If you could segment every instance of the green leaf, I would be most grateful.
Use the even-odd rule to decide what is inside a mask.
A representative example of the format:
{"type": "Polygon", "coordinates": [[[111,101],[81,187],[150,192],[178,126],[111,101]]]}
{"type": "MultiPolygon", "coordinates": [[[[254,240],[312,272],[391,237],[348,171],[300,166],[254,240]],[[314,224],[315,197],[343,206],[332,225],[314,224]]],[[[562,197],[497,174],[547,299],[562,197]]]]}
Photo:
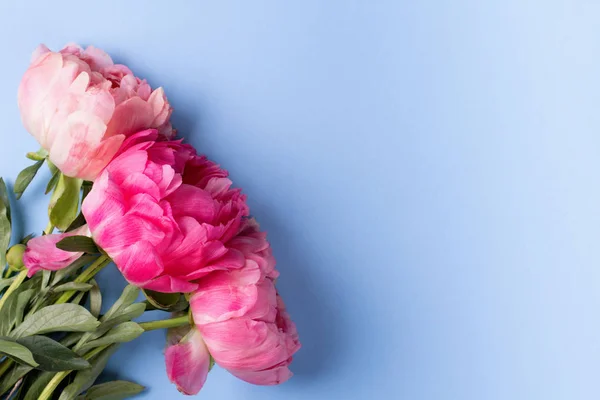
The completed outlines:
{"type": "Polygon", "coordinates": [[[115,326],[124,322],[130,321],[140,316],[144,313],[145,309],[145,303],[135,303],[121,310],[110,318],[106,320],[101,319],[101,323],[97,330],[107,329],[106,330],[110,329],[115,326]]]}
{"type": "Polygon", "coordinates": [[[54,372],[49,372],[45,371],[47,372],[42,372],[37,375],[34,380],[26,394],[23,400],[38,400],[43,391],[50,382],[56,373],[54,372]]]}
{"type": "Polygon", "coordinates": [[[115,314],[105,321],[103,316],[101,323],[95,331],[84,334],[80,340],[76,347],[80,348],[85,345],[88,341],[97,339],[116,326],[134,319],[137,318],[143,314],[145,310],[145,303],[135,303],[115,314]]]}
{"type": "Polygon", "coordinates": [[[124,289],[120,297],[107,312],[100,321],[105,321],[126,308],[133,304],[139,296],[140,290],[139,288],[132,285],[127,285],[124,289]]]}
{"type": "Polygon", "coordinates": [[[82,201],[85,200],[85,199],[89,193],[90,193],[93,186],[93,182],[89,181],[84,181],[82,187],[82,201]]]}
{"type": "Polygon", "coordinates": [[[47,185],[45,190],[45,194],[49,193],[55,188],[58,183],[61,174],[60,170],[57,169],[53,174],[47,185]]]}
{"type": "Polygon", "coordinates": [[[26,155],[27,158],[34,161],[40,161],[44,160],[48,156],[48,152],[44,149],[43,148],[36,152],[28,152],[26,155]]]}
{"type": "Polygon", "coordinates": [[[76,218],[78,213],[80,191],[83,180],[69,177],[61,174],[57,185],[52,195],[49,206],[49,217],[52,224],[62,231],[65,231],[76,218]]]}
{"type": "Polygon", "coordinates": [[[71,303],[80,305],[83,303],[86,292],[79,292],[71,301],[71,303]]]}
{"type": "Polygon", "coordinates": [[[12,337],[18,338],[51,332],[59,331],[76,332],[87,332],[95,330],[100,323],[83,307],[75,304],[65,303],[67,304],[50,305],[39,310],[26,318],[21,325],[16,328],[11,334],[12,337]]]}
{"type": "Polygon", "coordinates": [[[101,310],[102,302],[102,295],[99,287],[96,281],[92,279],[91,282],[93,286],[90,292],[90,310],[91,314],[98,318],[100,314],[101,310]]]}
{"type": "MultiPolygon", "coordinates": [[[[20,305],[20,302],[24,302],[24,297],[19,295],[23,292],[36,288],[39,284],[41,280],[41,274],[37,274],[30,279],[26,280],[18,286],[14,292],[7,298],[0,313],[0,336],[4,336],[8,334],[16,322],[22,318],[22,310],[18,311],[20,307],[26,307],[26,303],[20,305]]],[[[26,301],[32,296],[28,295],[26,301]]],[[[40,290],[38,288],[33,293],[40,290]]]]}
{"type": "Polygon", "coordinates": [[[18,294],[17,299],[16,307],[13,324],[18,326],[22,322],[25,308],[26,308],[32,298],[38,291],[34,289],[25,290],[18,294]]]}
{"type": "Polygon", "coordinates": [[[44,162],[42,159],[34,164],[23,169],[18,175],[13,188],[17,200],[21,198],[22,195],[29,185],[33,179],[44,162]]]}
{"type": "Polygon", "coordinates": [[[9,370],[8,374],[3,375],[0,381],[0,396],[12,389],[17,382],[24,376],[33,370],[33,367],[23,364],[16,364],[9,370]]]}
{"type": "Polygon", "coordinates": [[[76,347],[80,348],[89,341],[99,338],[112,328],[124,322],[130,321],[135,318],[139,317],[145,310],[145,304],[143,303],[132,304],[139,296],[140,289],[132,285],[127,285],[119,298],[108,311],[104,314],[100,320],[101,324],[94,332],[84,334],[78,343],[76,347]]]}
{"type": "Polygon", "coordinates": [[[11,216],[10,203],[6,186],[4,180],[0,177],[0,273],[6,265],[6,253],[10,243],[12,230],[11,229],[11,216]]]}
{"type": "Polygon", "coordinates": [[[4,210],[10,222],[11,222],[11,214],[10,201],[8,195],[8,191],[5,183],[2,177],[0,180],[0,210],[4,210]],[[1,208],[3,206],[5,207],[1,208]]]}
{"type": "Polygon", "coordinates": [[[35,236],[33,233],[31,233],[23,238],[20,242],[20,244],[22,244],[27,245],[30,240],[35,236]]]}
{"type": "Polygon", "coordinates": [[[84,353],[94,348],[110,344],[128,342],[135,339],[145,332],[137,323],[129,321],[120,324],[109,331],[103,336],[98,339],[88,342],[78,350],[80,353],[84,353]]]}
{"type": "Polygon", "coordinates": [[[158,309],[163,310],[170,310],[181,300],[183,296],[179,293],[163,293],[145,289],[144,288],[143,292],[149,303],[158,309]]]}
{"type": "Polygon", "coordinates": [[[56,247],[62,250],[70,252],[82,252],[92,254],[99,252],[98,248],[92,238],[85,236],[74,235],[76,236],[70,236],[63,239],[56,244],[56,247]]]}
{"type": "Polygon", "coordinates": [[[48,158],[46,158],[46,162],[49,170],[50,170],[51,174],[53,175],[58,171],[58,167],[48,158]]]}
{"type": "Polygon", "coordinates": [[[78,342],[85,333],[79,332],[75,332],[69,334],[62,339],[60,341],[61,344],[66,347],[71,347],[78,342]]]}
{"type": "Polygon", "coordinates": [[[1,279],[0,280],[0,292],[11,285],[14,280],[14,276],[13,278],[1,279]]]}
{"type": "Polygon", "coordinates": [[[18,289],[20,290],[37,289],[40,285],[42,278],[41,274],[36,274],[31,278],[27,279],[20,285],[18,289]]]}
{"type": "Polygon", "coordinates": [[[54,292],[61,292],[70,291],[72,290],[86,292],[92,289],[93,285],[92,284],[84,283],[73,282],[69,282],[64,284],[60,285],[53,289],[54,292]]]}
{"type": "MultiPolygon", "coordinates": [[[[80,212],[76,218],[69,226],[65,232],[69,232],[74,230],[86,224],[87,222],[84,217],[83,213],[80,212]]],[[[83,197],[82,200],[83,202],[83,197]]]]}
{"type": "Polygon", "coordinates": [[[35,361],[40,365],[36,368],[46,371],[55,371],[82,370],[91,366],[89,362],[79,356],[71,350],[59,343],[46,336],[31,336],[17,340],[18,343],[28,348],[31,352],[35,361]]]}
{"type": "Polygon", "coordinates": [[[22,296],[20,296],[21,293],[34,288],[38,285],[41,280],[41,274],[37,274],[30,279],[26,280],[18,286],[6,300],[0,313],[0,336],[7,336],[15,323],[22,318],[22,309],[19,310],[20,307],[26,307],[25,299],[27,302],[32,295],[30,294],[40,290],[38,289],[28,294],[26,299],[22,296]]]}
{"type": "Polygon", "coordinates": [[[30,350],[26,347],[20,344],[13,341],[0,338],[0,354],[5,355],[14,360],[20,363],[29,365],[30,366],[37,367],[38,363],[34,360],[33,355],[30,350]]]}
{"type": "Polygon", "coordinates": [[[91,255],[84,255],[76,260],[71,264],[65,268],[62,269],[55,272],[54,278],[51,283],[51,286],[53,286],[77,272],[81,268],[85,265],[91,262],[97,258],[97,256],[91,255]]]}
{"type": "Polygon", "coordinates": [[[19,288],[9,296],[3,306],[2,311],[0,314],[0,336],[4,336],[8,335],[14,325],[17,315],[18,299],[20,291],[19,288]]]}
{"type": "Polygon", "coordinates": [[[73,400],[81,393],[90,388],[103,370],[112,354],[117,350],[119,345],[116,344],[109,347],[91,360],[92,367],[78,372],[77,373],[71,384],[65,387],[58,400],[73,400]]]}
{"type": "Polygon", "coordinates": [[[47,287],[51,277],[52,273],[52,271],[47,270],[43,270],[42,273],[42,277],[41,290],[43,291],[47,287]]]}
{"type": "Polygon", "coordinates": [[[121,400],[140,393],[146,388],[130,381],[117,380],[117,381],[108,382],[91,387],[87,392],[85,399],[88,400],[121,400]]]}

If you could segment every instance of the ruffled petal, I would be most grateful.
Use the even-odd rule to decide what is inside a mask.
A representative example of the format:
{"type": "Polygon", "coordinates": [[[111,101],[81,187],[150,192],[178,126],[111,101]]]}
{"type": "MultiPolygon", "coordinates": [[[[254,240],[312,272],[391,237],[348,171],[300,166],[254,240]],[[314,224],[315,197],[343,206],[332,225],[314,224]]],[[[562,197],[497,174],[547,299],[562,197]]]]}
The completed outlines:
{"type": "Polygon", "coordinates": [[[190,216],[194,218],[199,222],[212,222],[216,214],[216,208],[215,201],[209,193],[197,187],[185,184],[182,184],[179,188],[170,195],[166,200],[171,203],[175,217],[182,216],[190,216]]]}

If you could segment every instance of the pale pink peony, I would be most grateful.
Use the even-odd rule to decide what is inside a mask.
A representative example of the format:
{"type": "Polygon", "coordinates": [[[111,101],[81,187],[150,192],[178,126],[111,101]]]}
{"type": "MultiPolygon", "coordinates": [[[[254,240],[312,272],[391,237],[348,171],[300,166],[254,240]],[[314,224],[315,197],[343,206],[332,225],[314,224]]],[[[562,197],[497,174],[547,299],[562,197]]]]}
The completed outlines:
{"type": "Polygon", "coordinates": [[[50,160],[66,175],[93,181],[118,151],[125,138],[143,129],[156,128],[167,138],[174,135],[169,121],[171,108],[161,87],[153,91],[146,81],[139,79],[125,65],[115,65],[110,57],[103,51],[91,46],[84,50],[76,45],[69,45],[59,52],[53,52],[42,45],[34,53],[30,67],[26,72],[19,87],[18,102],[23,122],[26,128],[49,154],[50,160]]]}
{"type": "Polygon", "coordinates": [[[250,383],[262,385],[275,385],[288,380],[292,375],[289,367],[293,356],[300,348],[299,338],[295,325],[291,320],[283,302],[275,288],[274,279],[277,275],[270,247],[254,220],[249,220],[240,234],[229,243],[245,254],[245,264],[242,269],[213,272],[201,280],[199,289],[192,295],[190,302],[195,324],[216,363],[230,371],[235,376],[250,383]]]}
{"type": "Polygon", "coordinates": [[[64,251],[56,247],[56,244],[64,238],[72,236],[89,236],[89,230],[87,224],[81,227],[67,233],[47,235],[31,239],[27,244],[27,248],[23,256],[23,262],[28,271],[28,276],[31,277],[38,271],[42,269],[46,270],[55,271],[66,267],[83,255],[83,252],[70,252],[64,251]]]}
{"type": "Polygon", "coordinates": [[[155,129],[134,134],[126,140],[121,151],[99,176],[81,207],[95,241],[113,260],[128,281],[137,286],[161,292],[191,292],[197,289],[199,279],[213,271],[243,268],[244,254],[234,247],[228,248],[225,244],[237,234],[248,211],[245,198],[238,189],[232,189],[226,171],[202,156],[198,156],[193,148],[178,141],[156,141],[159,137],[155,129]]]}

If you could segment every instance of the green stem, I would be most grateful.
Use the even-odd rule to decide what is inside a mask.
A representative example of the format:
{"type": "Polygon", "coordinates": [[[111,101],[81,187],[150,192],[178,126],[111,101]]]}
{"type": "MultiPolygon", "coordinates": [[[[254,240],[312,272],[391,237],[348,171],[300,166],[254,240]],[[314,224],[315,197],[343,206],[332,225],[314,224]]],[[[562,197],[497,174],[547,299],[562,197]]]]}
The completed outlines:
{"type": "Polygon", "coordinates": [[[92,350],[83,357],[87,360],[89,360],[104,350],[108,348],[111,344],[107,344],[96,348],[92,350]]]}
{"type": "MultiPolygon", "coordinates": [[[[0,310],[1,310],[8,297],[17,289],[27,276],[27,270],[22,270],[14,279],[12,283],[0,300],[0,310]]],[[[0,362],[0,377],[3,376],[6,371],[12,366],[13,362],[10,358],[5,358],[1,364],[0,362]]]]}
{"type": "Polygon", "coordinates": [[[7,370],[11,367],[13,363],[12,359],[6,358],[0,363],[0,377],[2,377],[7,370]]]}
{"type": "Polygon", "coordinates": [[[47,400],[51,398],[55,389],[56,389],[61,382],[68,374],[73,371],[63,371],[58,373],[57,373],[47,385],[37,400],[47,400]]]}
{"type": "Polygon", "coordinates": [[[51,223],[53,222],[49,222],[47,226],[44,231],[44,234],[47,235],[52,234],[53,230],[54,232],[55,226],[51,223]]]}
{"type": "MultiPolygon", "coordinates": [[[[90,280],[100,271],[112,261],[107,255],[101,255],[98,259],[74,280],[74,282],[79,283],[86,283],[90,280]]],[[[62,304],[68,302],[77,291],[73,290],[74,291],[68,291],[63,293],[59,299],[54,304],[62,304]]]]}
{"type": "Polygon", "coordinates": [[[138,324],[146,331],[149,331],[158,329],[169,328],[173,328],[186,325],[189,325],[189,319],[187,315],[183,316],[170,319],[154,321],[146,322],[138,324]]]}
{"type": "Polygon", "coordinates": [[[22,270],[15,278],[15,279],[0,300],[0,310],[1,310],[8,297],[14,292],[25,279],[27,276],[27,270],[22,270]]]}
{"type": "MultiPolygon", "coordinates": [[[[58,373],[57,373],[47,385],[44,390],[39,396],[38,400],[48,400],[52,398],[53,393],[60,384],[65,377],[69,375],[73,371],[63,371],[58,373]]],[[[87,361],[110,346],[110,344],[95,348],[84,356],[87,361]]]]}

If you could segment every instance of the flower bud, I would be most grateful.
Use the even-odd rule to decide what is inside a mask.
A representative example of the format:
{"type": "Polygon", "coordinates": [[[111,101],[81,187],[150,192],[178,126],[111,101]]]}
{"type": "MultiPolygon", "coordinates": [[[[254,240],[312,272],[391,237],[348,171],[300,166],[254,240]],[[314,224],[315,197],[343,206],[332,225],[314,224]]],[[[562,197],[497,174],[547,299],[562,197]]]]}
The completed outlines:
{"type": "Polygon", "coordinates": [[[9,266],[15,269],[21,270],[24,266],[23,259],[23,255],[27,247],[22,244],[18,244],[11,247],[8,251],[6,255],[7,261],[9,266]]]}

